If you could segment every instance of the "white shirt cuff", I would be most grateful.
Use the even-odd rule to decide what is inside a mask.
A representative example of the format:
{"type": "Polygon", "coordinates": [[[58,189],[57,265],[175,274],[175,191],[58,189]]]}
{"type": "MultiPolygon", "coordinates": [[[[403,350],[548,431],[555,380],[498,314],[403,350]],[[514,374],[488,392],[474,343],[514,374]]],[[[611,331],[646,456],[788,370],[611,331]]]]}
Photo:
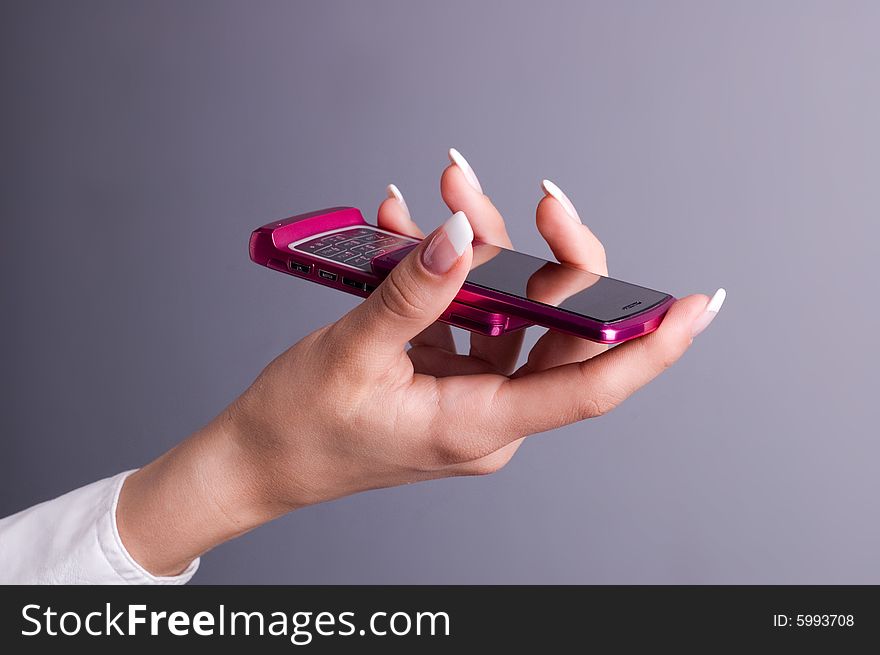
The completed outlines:
{"type": "Polygon", "coordinates": [[[105,507],[99,514],[96,527],[98,542],[107,561],[119,577],[128,584],[181,585],[188,582],[199,568],[200,557],[193,561],[183,572],[176,576],[155,576],[138,564],[125,547],[120,537],[117,524],[116,513],[119,497],[125,479],[135,471],[131,470],[109,479],[113,482],[105,507]]]}
{"type": "Polygon", "coordinates": [[[198,569],[200,559],[196,559],[180,575],[167,577],[153,575],[137,563],[124,546],[117,529],[116,510],[120,491],[127,476],[134,471],[129,471],[83,487],[0,520],[0,583],[11,584],[144,584],[163,585],[186,584],[198,569]]]}

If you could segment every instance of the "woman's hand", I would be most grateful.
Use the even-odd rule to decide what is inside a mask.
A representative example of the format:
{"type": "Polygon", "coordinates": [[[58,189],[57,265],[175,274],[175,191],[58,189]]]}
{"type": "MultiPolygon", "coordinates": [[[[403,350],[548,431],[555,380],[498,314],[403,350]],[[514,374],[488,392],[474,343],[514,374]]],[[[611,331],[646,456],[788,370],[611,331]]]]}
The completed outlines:
{"type": "MultiPolygon", "coordinates": [[[[529,353],[527,364],[514,371],[522,342],[522,333],[497,338],[472,335],[469,355],[457,354],[449,327],[435,322],[459,291],[472,262],[471,238],[509,247],[510,243],[502,218],[482,190],[471,167],[454,151],[452,164],[444,171],[440,191],[454,215],[413,250],[367,300],[336,322],[309,335],[269,364],[250,388],[206,428],[129,478],[121,494],[117,516],[121,537],[134,558],[156,574],[174,574],[209,548],[293,509],[366,490],[441,477],[492,473],[506,464],[524,437],[607,412],[678,359],[719,308],[703,295],[690,296],[675,303],[656,332],[612,349],[559,333],[547,332],[529,353]]],[[[561,262],[605,275],[605,251],[558,188],[545,181],[545,195],[537,209],[537,227],[561,262]]],[[[394,231],[422,236],[395,187],[379,210],[379,224],[394,231]]]]}

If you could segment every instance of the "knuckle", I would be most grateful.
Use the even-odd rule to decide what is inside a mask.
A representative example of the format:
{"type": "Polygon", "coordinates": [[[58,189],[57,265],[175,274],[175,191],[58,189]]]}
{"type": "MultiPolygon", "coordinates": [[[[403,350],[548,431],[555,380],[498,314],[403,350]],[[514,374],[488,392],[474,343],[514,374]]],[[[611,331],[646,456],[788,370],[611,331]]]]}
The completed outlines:
{"type": "Polygon", "coordinates": [[[494,474],[503,468],[509,460],[499,457],[491,456],[487,456],[473,462],[466,467],[467,473],[474,476],[484,476],[494,474]]]}
{"type": "Polygon", "coordinates": [[[593,395],[586,408],[591,412],[591,417],[596,417],[606,415],[618,406],[621,401],[621,395],[610,391],[598,391],[593,395]]]}
{"type": "Polygon", "coordinates": [[[497,472],[504,468],[511,460],[519,448],[520,442],[512,442],[507,445],[471,463],[470,468],[470,475],[489,475],[497,472]]]}
{"type": "Polygon", "coordinates": [[[663,340],[660,344],[655,354],[656,367],[659,373],[671,367],[676,362],[687,347],[691,340],[684,334],[680,334],[676,338],[663,340]]]}
{"type": "Polygon", "coordinates": [[[409,319],[418,317],[421,313],[420,292],[415,282],[410,276],[402,275],[390,275],[379,288],[379,300],[386,311],[395,316],[409,319]]]}
{"type": "Polygon", "coordinates": [[[325,328],[322,338],[315,341],[310,349],[317,357],[324,375],[328,377],[339,377],[343,379],[349,376],[367,373],[362,366],[367,359],[365,351],[361,346],[358,339],[351,337],[353,332],[350,326],[342,320],[325,328]]]}
{"type": "Polygon", "coordinates": [[[434,447],[434,455],[433,459],[441,466],[451,466],[463,463],[469,460],[467,452],[459,441],[445,437],[438,440],[434,447]]]}
{"type": "Polygon", "coordinates": [[[584,388],[590,390],[579,405],[576,420],[580,420],[602,416],[612,411],[623,401],[628,394],[622,389],[618,389],[613,380],[606,375],[601,379],[594,379],[585,382],[584,388]]]}
{"type": "Polygon", "coordinates": [[[468,463],[478,459],[484,454],[478,450],[473,442],[466,437],[453,431],[444,430],[437,437],[434,444],[434,460],[441,466],[453,466],[468,463]]]}
{"type": "Polygon", "coordinates": [[[658,368],[660,371],[664,371],[673,365],[677,359],[677,353],[668,348],[664,349],[659,358],[658,368]]]}
{"type": "Polygon", "coordinates": [[[578,407],[578,411],[573,422],[591,418],[595,418],[601,416],[604,409],[594,397],[589,397],[584,399],[578,407]]]}

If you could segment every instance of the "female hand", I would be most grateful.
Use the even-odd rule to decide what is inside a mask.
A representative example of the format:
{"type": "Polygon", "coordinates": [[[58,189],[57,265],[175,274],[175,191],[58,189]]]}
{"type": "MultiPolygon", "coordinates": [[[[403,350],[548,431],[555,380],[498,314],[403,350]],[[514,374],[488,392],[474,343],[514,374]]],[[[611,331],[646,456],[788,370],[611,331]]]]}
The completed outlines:
{"type": "MultiPolygon", "coordinates": [[[[472,335],[469,355],[457,355],[449,327],[435,322],[459,291],[472,261],[471,239],[510,246],[503,219],[483,192],[472,169],[456,151],[450,152],[453,163],[443,173],[440,192],[454,215],[424,240],[363,303],[336,322],[309,335],[269,364],[250,388],[205,429],[128,478],[120,496],[117,518],[120,534],[130,553],[147,569],[159,575],[174,575],[209,548],[292,510],[365,490],[448,476],[486,474],[505,466],[524,437],[607,412],[678,359],[721,306],[698,294],[676,301],[656,332],[612,349],[550,331],[537,342],[524,366],[514,372],[522,341],[522,333],[499,337],[472,335]]],[[[572,205],[556,186],[544,181],[546,194],[537,207],[537,227],[561,262],[605,275],[605,255],[601,244],[580,221],[572,205]]],[[[379,210],[379,225],[396,231],[421,236],[395,188],[379,210]]]]}

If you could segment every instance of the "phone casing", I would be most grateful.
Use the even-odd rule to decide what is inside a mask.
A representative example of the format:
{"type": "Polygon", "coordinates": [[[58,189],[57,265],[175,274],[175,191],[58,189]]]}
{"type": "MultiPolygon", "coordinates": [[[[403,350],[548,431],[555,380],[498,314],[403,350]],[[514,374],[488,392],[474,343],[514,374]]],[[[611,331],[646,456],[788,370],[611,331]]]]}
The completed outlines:
{"type": "MultiPolygon", "coordinates": [[[[292,250],[290,245],[315,236],[345,228],[362,226],[376,228],[367,223],[358,209],[351,207],[333,207],[290,217],[272,222],[254,230],[250,237],[249,248],[250,258],[257,264],[361,297],[366,297],[380,284],[386,273],[382,272],[356,270],[304,252],[292,250]]],[[[497,336],[523,329],[532,323],[524,319],[481,307],[479,303],[465,303],[454,301],[438,320],[473,332],[490,336],[497,336]]]]}
{"type": "MultiPolygon", "coordinates": [[[[673,296],[665,294],[662,300],[651,306],[620,319],[609,322],[602,322],[552,306],[510,295],[496,290],[474,285],[466,281],[456,297],[456,301],[469,306],[479,307],[488,312],[495,312],[518,318],[533,324],[605,344],[618,344],[656,330],[666,313],[675,300],[673,296]]],[[[372,266],[379,276],[387,275],[411,250],[411,245],[372,260],[372,266]]]]}

